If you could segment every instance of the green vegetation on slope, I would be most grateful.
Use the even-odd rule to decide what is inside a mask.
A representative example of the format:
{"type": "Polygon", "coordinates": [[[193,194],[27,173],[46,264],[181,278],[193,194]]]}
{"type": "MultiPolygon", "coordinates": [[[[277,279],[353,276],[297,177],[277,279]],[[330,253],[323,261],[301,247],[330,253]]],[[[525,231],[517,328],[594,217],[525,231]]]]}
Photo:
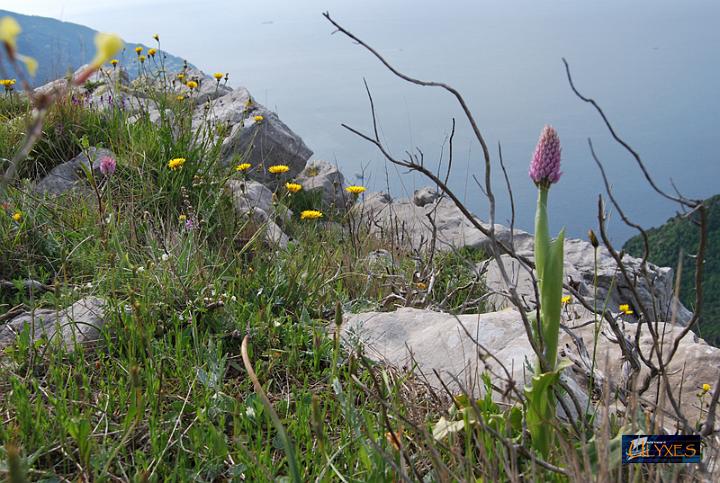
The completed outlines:
{"type": "MultiPolygon", "coordinates": [[[[649,261],[658,265],[677,268],[680,255],[683,252],[683,270],[681,276],[680,298],[687,307],[693,311],[696,297],[695,284],[695,255],[698,249],[699,233],[691,218],[677,216],[670,219],[662,226],[647,231],[651,251],[649,261]]],[[[708,234],[703,286],[703,305],[701,321],[696,332],[709,343],[720,347],[720,194],[705,200],[708,211],[708,234]]],[[[626,242],[624,249],[633,256],[641,256],[643,252],[643,243],[641,235],[637,235],[626,242]]]]}

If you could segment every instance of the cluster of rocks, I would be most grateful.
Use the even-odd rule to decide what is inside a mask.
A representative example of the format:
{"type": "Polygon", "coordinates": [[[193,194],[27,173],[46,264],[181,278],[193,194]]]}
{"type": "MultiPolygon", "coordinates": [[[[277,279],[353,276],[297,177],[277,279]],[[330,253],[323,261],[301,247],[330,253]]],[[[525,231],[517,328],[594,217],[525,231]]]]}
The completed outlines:
{"type": "MultiPolygon", "coordinates": [[[[429,188],[417,190],[411,199],[392,199],[387,193],[376,193],[366,196],[365,200],[353,207],[357,220],[370,232],[386,238],[392,238],[395,244],[417,251],[434,249],[442,251],[454,250],[466,247],[484,250],[489,256],[492,252],[491,240],[471,223],[450,199],[429,188]]],[[[596,252],[589,242],[577,239],[566,239],[564,244],[565,258],[565,282],[575,288],[590,306],[604,307],[616,313],[621,305],[628,304],[639,314],[639,307],[633,307],[633,298],[630,285],[620,271],[615,260],[606,248],[600,246],[596,252]],[[593,281],[597,274],[597,284],[593,281]]],[[[661,267],[648,263],[643,267],[640,259],[625,255],[622,260],[643,306],[651,308],[656,320],[672,321],[685,326],[693,314],[681,304],[673,294],[674,272],[671,268],[661,267]]],[[[476,266],[478,273],[482,274],[490,295],[488,300],[493,308],[500,309],[510,306],[508,288],[495,260],[491,259],[476,266]]],[[[528,311],[536,306],[532,271],[508,255],[501,255],[501,260],[528,311]]],[[[532,261],[534,257],[534,237],[526,232],[495,223],[494,230],[496,239],[507,246],[512,246],[518,255],[532,261]]],[[[488,231],[491,226],[476,218],[475,222],[488,231]]]]}
{"type": "MultiPolygon", "coordinates": [[[[495,258],[491,257],[475,267],[486,283],[490,312],[458,316],[426,309],[401,308],[391,312],[366,312],[346,315],[342,329],[343,339],[351,348],[360,345],[370,358],[400,367],[411,367],[425,375],[430,383],[442,391],[444,385],[458,391],[462,387],[477,395],[482,392],[481,372],[488,371],[500,390],[495,396],[502,397],[509,383],[527,383],[535,358],[520,314],[510,301],[508,287],[495,258]]],[[[565,239],[565,282],[576,290],[588,305],[611,313],[616,319],[627,341],[638,341],[636,349],[647,355],[651,353],[653,340],[645,324],[637,323],[638,307],[634,306],[631,285],[663,338],[666,354],[693,314],[678,301],[673,292],[674,275],[671,268],[656,266],[626,255],[621,258],[631,281],[630,285],[607,249],[594,247],[584,240],[565,239]],[[629,304],[633,314],[622,313],[619,308],[629,304]]],[[[435,250],[446,251],[469,247],[492,253],[492,242],[448,199],[431,188],[416,191],[412,198],[395,200],[386,193],[374,193],[352,208],[359,222],[369,231],[414,251],[435,250]]],[[[587,392],[591,371],[596,391],[607,380],[611,387],[623,387],[629,371],[628,361],[624,360],[615,335],[607,323],[575,299],[564,307],[563,322],[565,328],[560,340],[561,354],[574,363],[561,376],[583,407],[590,396],[587,392]],[[595,346],[595,327],[601,328],[595,346]],[[591,370],[593,356],[597,364],[591,370]]],[[[679,343],[678,350],[669,367],[669,382],[685,416],[691,421],[703,420],[697,396],[703,385],[715,381],[720,363],[720,349],[710,346],[690,332],[679,343]]],[[[508,255],[500,258],[527,311],[536,308],[535,274],[527,265],[508,255]]],[[[495,224],[494,233],[498,241],[514,249],[516,254],[532,262],[534,257],[534,237],[526,232],[495,224]]],[[[663,409],[672,421],[674,413],[667,403],[663,409]]],[[[646,395],[655,394],[656,377],[646,395]]],[[[491,226],[475,219],[486,230],[491,226]]],[[[642,368],[641,378],[649,372],[642,368]]]]}

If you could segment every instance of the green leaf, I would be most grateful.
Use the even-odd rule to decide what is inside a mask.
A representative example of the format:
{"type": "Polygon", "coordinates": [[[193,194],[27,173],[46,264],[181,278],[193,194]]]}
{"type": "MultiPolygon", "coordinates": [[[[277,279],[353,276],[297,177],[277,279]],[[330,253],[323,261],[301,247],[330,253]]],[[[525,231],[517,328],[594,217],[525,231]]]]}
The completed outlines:
{"type": "Polygon", "coordinates": [[[560,325],[560,319],[562,307],[562,296],[564,261],[564,228],[555,240],[550,243],[544,274],[544,279],[541,294],[541,316],[543,331],[543,337],[546,359],[552,368],[555,366],[560,325]]]}
{"type": "Polygon", "coordinates": [[[559,371],[553,371],[533,376],[531,386],[525,388],[525,393],[528,403],[526,416],[527,426],[531,435],[533,446],[545,457],[548,453],[552,443],[553,431],[553,421],[555,417],[555,403],[553,394],[551,390],[552,385],[557,383],[559,379],[559,371]]]}

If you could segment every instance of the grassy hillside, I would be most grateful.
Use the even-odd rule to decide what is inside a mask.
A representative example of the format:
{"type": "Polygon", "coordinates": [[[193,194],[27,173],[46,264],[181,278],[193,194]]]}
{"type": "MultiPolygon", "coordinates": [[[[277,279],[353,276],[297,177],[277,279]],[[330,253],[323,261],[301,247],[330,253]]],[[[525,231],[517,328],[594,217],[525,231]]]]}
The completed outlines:
{"type": "MultiPolygon", "coordinates": [[[[0,9],[0,18],[9,15],[15,18],[21,26],[23,31],[18,40],[18,51],[34,58],[40,63],[37,74],[33,81],[34,85],[41,85],[49,81],[65,75],[69,70],[74,71],[79,67],[91,61],[95,53],[94,37],[97,32],[85,26],[45,17],[22,15],[0,9]]],[[[137,45],[142,45],[147,52],[147,45],[140,43],[133,43],[126,39],[126,48],[116,56],[132,79],[138,75],[138,63],[132,61],[136,56],[134,49],[137,45]]],[[[165,64],[169,70],[180,71],[183,65],[183,60],[170,54],[165,53],[165,64]]],[[[10,66],[7,74],[9,78],[17,77],[10,66]]]]}
{"type": "MultiPolygon", "coordinates": [[[[677,267],[681,250],[684,255],[683,262],[683,272],[681,276],[681,300],[688,308],[693,309],[695,298],[694,266],[695,262],[693,256],[697,251],[699,239],[698,231],[690,219],[677,216],[670,219],[662,226],[647,231],[651,248],[650,261],[661,266],[677,267]]],[[[700,324],[697,333],[707,341],[717,346],[720,346],[720,194],[706,200],[709,211],[708,243],[704,271],[704,305],[700,324]]],[[[627,241],[624,247],[627,252],[636,256],[641,256],[643,249],[642,238],[638,235],[627,241]]]]}

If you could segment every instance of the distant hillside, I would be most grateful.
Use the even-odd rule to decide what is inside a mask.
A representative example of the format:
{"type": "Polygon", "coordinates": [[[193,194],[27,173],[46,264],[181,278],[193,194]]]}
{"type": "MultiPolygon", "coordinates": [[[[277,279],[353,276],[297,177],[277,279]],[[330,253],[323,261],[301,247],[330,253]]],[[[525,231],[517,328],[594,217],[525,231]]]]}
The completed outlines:
{"type": "MultiPolygon", "coordinates": [[[[18,40],[18,51],[35,58],[39,63],[37,75],[33,81],[33,85],[41,85],[51,80],[65,75],[69,70],[73,71],[92,60],[95,54],[94,38],[97,31],[81,25],[44,17],[23,15],[8,11],[0,10],[0,18],[8,15],[14,17],[22,27],[22,32],[18,40]]],[[[126,48],[116,56],[132,78],[138,74],[138,65],[134,48],[140,44],[146,51],[148,46],[141,43],[134,43],[126,41],[126,48]]],[[[184,59],[165,53],[165,65],[171,70],[181,70],[184,59]]],[[[14,72],[10,69],[9,76],[14,78],[14,72]]],[[[148,36],[150,40],[153,33],[149,31],[148,36]]]]}
{"type": "MultiPolygon", "coordinates": [[[[681,300],[688,308],[693,309],[695,298],[694,269],[695,262],[691,255],[696,254],[699,238],[697,229],[690,220],[676,216],[667,221],[664,225],[647,231],[652,252],[649,261],[662,266],[677,267],[680,250],[684,253],[681,281],[681,300]]],[[[706,261],[704,269],[704,306],[698,334],[713,345],[720,346],[720,194],[706,200],[706,204],[709,208],[708,244],[706,252],[706,261]]],[[[642,238],[638,235],[627,241],[623,249],[635,256],[642,256],[642,238]]]]}

